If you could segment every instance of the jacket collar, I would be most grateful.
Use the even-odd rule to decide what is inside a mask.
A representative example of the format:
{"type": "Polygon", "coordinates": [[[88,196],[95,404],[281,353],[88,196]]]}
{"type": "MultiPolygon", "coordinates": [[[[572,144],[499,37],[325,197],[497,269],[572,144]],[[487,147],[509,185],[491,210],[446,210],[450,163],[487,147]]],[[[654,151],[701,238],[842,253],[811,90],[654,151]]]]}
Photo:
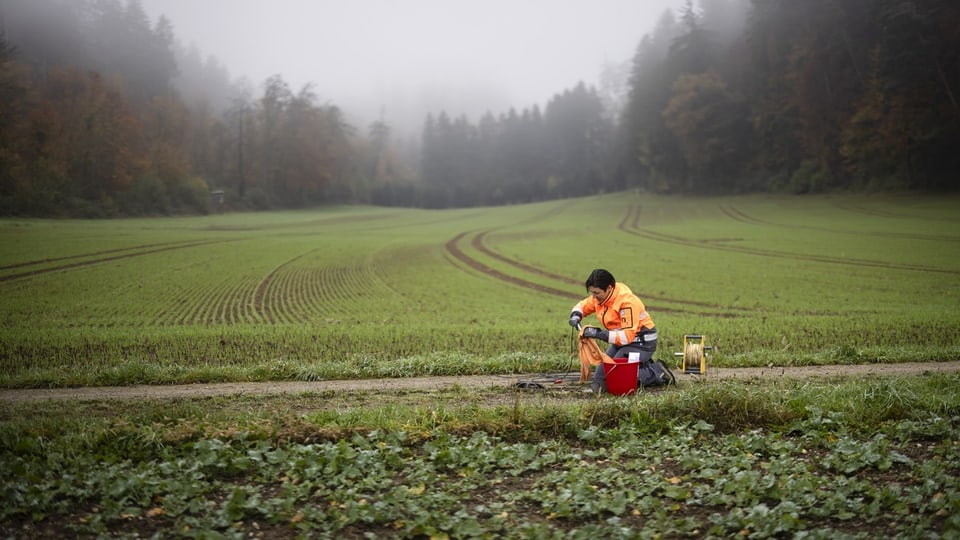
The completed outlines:
{"type": "Polygon", "coordinates": [[[600,306],[608,308],[612,305],[614,299],[619,296],[620,286],[620,282],[615,283],[613,291],[610,294],[600,305],[600,306]]]}

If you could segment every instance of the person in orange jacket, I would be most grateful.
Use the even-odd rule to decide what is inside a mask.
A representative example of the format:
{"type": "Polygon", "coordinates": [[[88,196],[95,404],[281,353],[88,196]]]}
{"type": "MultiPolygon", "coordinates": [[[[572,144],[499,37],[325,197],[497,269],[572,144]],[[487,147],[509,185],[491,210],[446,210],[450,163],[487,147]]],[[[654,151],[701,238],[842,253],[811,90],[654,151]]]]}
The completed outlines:
{"type": "MultiPolygon", "coordinates": [[[[604,269],[594,269],[585,281],[585,287],[590,296],[579,302],[572,309],[569,320],[570,325],[577,328],[584,317],[594,313],[603,325],[603,329],[593,326],[587,326],[582,329],[581,337],[594,338],[610,343],[605,353],[612,358],[625,358],[632,352],[639,353],[641,362],[650,361],[657,347],[657,332],[653,320],[639,297],[624,283],[617,282],[612,274],[604,269]]],[[[596,391],[606,391],[606,387],[603,366],[596,366],[590,386],[596,391]]]]}

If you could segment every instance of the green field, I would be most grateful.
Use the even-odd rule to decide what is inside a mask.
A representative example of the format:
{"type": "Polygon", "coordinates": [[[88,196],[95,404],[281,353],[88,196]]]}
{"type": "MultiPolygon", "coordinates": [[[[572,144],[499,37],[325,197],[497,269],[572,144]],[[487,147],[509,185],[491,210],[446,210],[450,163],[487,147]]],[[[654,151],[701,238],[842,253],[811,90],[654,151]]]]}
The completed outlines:
{"type": "MultiPolygon", "coordinates": [[[[704,333],[715,349],[709,361],[717,367],[958,360],[959,356],[960,197],[878,196],[663,198],[630,193],[522,206],[435,211],[353,207],[294,212],[104,221],[0,220],[0,388],[497,373],[503,375],[576,369],[567,314],[583,291],[582,280],[595,267],[607,267],[643,297],[661,333],[660,357],[672,362],[685,333],[704,333]]],[[[707,377],[628,397],[586,395],[576,384],[536,393],[503,386],[405,390],[384,389],[179,398],[0,400],[0,537],[9,538],[732,538],[957,538],[960,526],[960,374],[881,375],[729,380],[707,377]]]]}
{"type": "Polygon", "coordinates": [[[960,197],[890,196],[751,197],[684,199],[621,193],[606,196],[508,207],[433,211],[366,207],[343,207],[293,212],[100,221],[0,220],[0,386],[13,387],[246,380],[345,378],[554,370],[571,368],[572,337],[565,323],[570,307],[585,294],[582,283],[592,268],[605,267],[643,298],[661,334],[660,357],[672,359],[685,334],[705,334],[715,349],[712,362],[716,367],[946,360],[960,358],[960,197]]]}

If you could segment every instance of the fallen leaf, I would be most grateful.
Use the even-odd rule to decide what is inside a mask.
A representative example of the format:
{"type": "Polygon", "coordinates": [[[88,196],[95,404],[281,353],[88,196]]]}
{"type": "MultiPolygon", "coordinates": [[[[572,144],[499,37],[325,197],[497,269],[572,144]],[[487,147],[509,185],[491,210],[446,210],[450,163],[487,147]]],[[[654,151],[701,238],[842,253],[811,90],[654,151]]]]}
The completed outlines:
{"type": "Polygon", "coordinates": [[[150,509],[146,512],[146,516],[149,517],[154,517],[161,516],[165,514],[165,510],[159,507],[155,507],[150,509]]]}

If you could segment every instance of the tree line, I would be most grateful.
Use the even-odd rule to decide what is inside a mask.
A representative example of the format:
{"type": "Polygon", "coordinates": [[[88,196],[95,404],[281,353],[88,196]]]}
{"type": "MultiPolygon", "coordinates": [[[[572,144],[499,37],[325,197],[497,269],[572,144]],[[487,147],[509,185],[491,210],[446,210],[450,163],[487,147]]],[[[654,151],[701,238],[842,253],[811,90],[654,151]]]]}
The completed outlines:
{"type": "Polygon", "coordinates": [[[498,204],[635,188],[657,193],[726,194],[753,192],[809,193],[836,190],[955,190],[960,185],[960,2],[939,0],[699,0],[697,10],[690,0],[679,12],[665,11],[653,31],[643,36],[628,67],[628,83],[619,108],[599,96],[611,93],[581,86],[556,96],[542,114],[536,107],[494,119],[489,115],[473,125],[465,119],[428,118],[424,132],[422,181],[431,192],[431,204],[498,204]]]}
{"type": "MultiPolygon", "coordinates": [[[[319,103],[312,84],[293,91],[279,74],[264,81],[256,91],[245,79],[231,81],[227,69],[212,56],[204,60],[196,46],[183,47],[176,39],[172,25],[164,16],[152,23],[139,0],[5,0],[0,10],[0,215],[87,216],[142,215],[208,212],[221,200],[234,209],[284,208],[369,200],[367,176],[371,151],[366,137],[357,135],[337,106],[319,103]]],[[[389,163],[394,158],[384,149],[377,159],[389,163]]],[[[403,167],[380,167],[387,172],[403,171],[403,167]]]]}
{"type": "Polygon", "coordinates": [[[6,0],[0,6],[0,214],[107,216],[210,212],[212,199],[236,209],[288,208],[334,203],[364,203],[434,207],[508,204],[634,188],[663,193],[813,192],[831,190],[956,189],[960,170],[960,4],[945,0],[704,0],[663,14],[652,32],[642,36],[630,62],[622,68],[623,90],[578,85],[560,91],[544,105],[485,115],[475,121],[439,110],[425,119],[418,148],[400,147],[385,118],[357,130],[335,104],[319,104],[313,85],[294,90],[277,74],[255,87],[244,79],[232,80],[225,66],[178,41],[172,24],[164,17],[151,21],[138,0],[6,0]]]}
{"type": "Polygon", "coordinates": [[[715,193],[754,191],[813,192],[840,189],[850,190],[957,189],[960,175],[960,35],[960,2],[941,0],[702,0],[698,12],[689,3],[677,19],[667,13],[653,32],[642,39],[633,60],[629,101],[623,117],[626,157],[624,171],[629,183],[657,191],[715,193]]]}
{"type": "Polygon", "coordinates": [[[498,117],[488,113],[474,126],[465,116],[451,119],[444,113],[427,117],[423,131],[421,182],[423,193],[421,201],[424,206],[434,207],[509,204],[589,194],[612,186],[604,185],[611,176],[605,168],[611,161],[609,153],[614,137],[615,126],[604,114],[604,107],[596,91],[581,84],[550,99],[542,113],[537,106],[519,112],[512,110],[498,117]]]}

